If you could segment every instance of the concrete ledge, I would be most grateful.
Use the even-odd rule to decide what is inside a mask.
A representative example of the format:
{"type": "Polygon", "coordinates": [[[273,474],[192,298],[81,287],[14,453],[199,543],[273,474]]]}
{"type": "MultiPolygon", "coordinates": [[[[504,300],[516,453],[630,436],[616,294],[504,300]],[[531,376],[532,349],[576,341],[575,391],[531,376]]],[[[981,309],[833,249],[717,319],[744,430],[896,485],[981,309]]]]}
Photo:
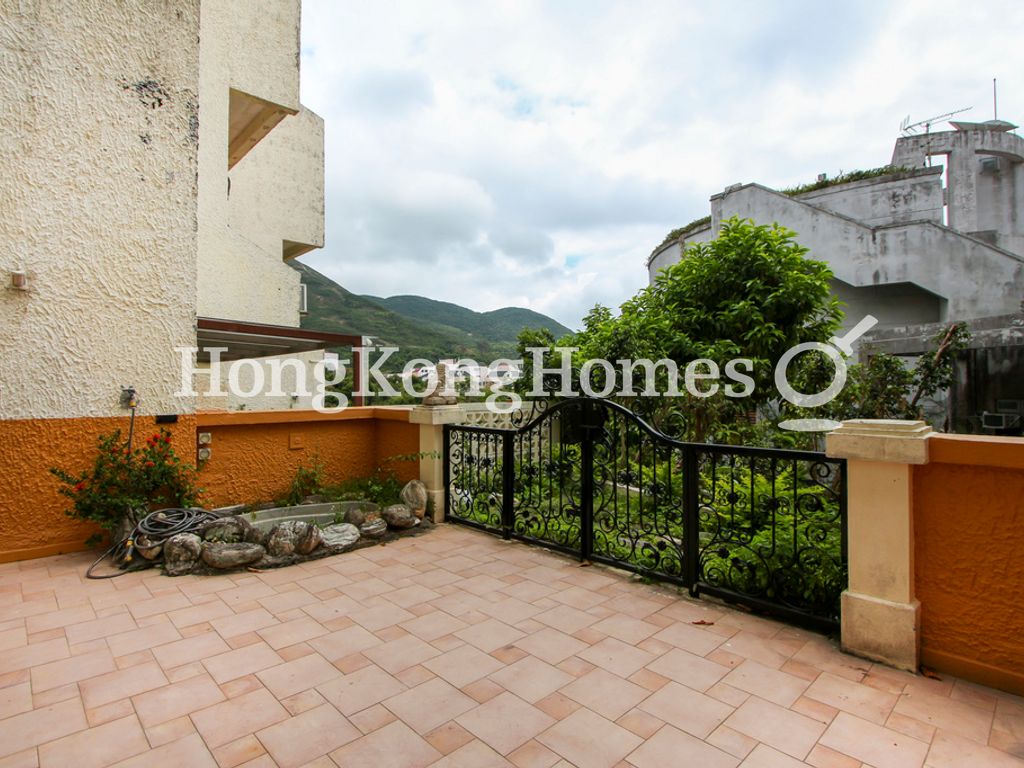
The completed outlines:
{"type": "Polygon", "coordinates": [[[907,464],[927,464],[929,459],[929,438],[933,430],[923,421],[877,420],[845,420],[839,427],[826,436],[826,453],[828,457],[907,464]]]}
{"type": "Polygon", "coordinates": [[[463,408],[458,405],[443,405],[441,406],[416,406],[409,413],[409,422],[424,425],[440,425],[460,422],[463,416],[463,408]]]}
{"type": "Polygon", "coordinates": [[[897,603],[847,590],[843,592],[841,600],[841,645],[843,651],[909,671],[916,672],[919,666],[920,618],[920,604],[916,599],[910,603],[897,603]]]}

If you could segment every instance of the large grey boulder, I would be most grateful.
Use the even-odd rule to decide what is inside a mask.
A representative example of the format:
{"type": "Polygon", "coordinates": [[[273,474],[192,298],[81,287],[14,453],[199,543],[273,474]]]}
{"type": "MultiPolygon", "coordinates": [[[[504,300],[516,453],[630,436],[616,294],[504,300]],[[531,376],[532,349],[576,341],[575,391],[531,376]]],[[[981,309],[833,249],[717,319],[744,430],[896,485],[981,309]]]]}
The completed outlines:
{"type": "Polygon", "coordinates": [[[413,527],[419,524],[420,520],[411,509],[403,504],[388,506],[381,511],[381,516],[389,527],[397,529],[405,529],[413,527]]]}
{"type": "Polygon", "coordinates": [[[254,563],[262,558],[265,553],[265,548],[258,544],[242,542],[230,543],[208,541],[203,546],[201,556],[204,563],[213,568],[224,570],[240,568],[254,563]]]}
{"type": "Polygon", "coordinates": [[[360,537],[360,531],[356,526],[348,523],[341,523],[328,526],[322,529],[321,533],[323,540],[323,547],[334,553],[342,552],[354,546],[360,537]]]}
{"type": "Polygon", "coordinates": [[[374,516],[367,519],[359,528],[361,536],[369,538],[379,538],[385,535],[387,531],[387,525],[384,519],[378,516],[374,516]]]}
{"type": "Polygon", "coordinates": [[[322,538],[319,528],[311,523],[291,520],[283,522],[277,525],[269,532],[264,543],[267,553],[273,557],[283,557],[295,554],[308,554],[321,544],[322,538]]]}
{"type": "Polygon", "coordinates": [[[164,571],[166,575],[173,576],[183,575],[191,572],[199,561],[204,542],[199,536],[189,533],[175,534],[165,541],[163,546],[164,562],[164,571]]]}
{"type": "Polygon", "coordinates": [[[260,539],[260,533],[242,516],[235,515],[222,517],[204,524],[199,530],[199,534],[206,542],[233,543],[245,542],[258,543],[260,539]]]}
{"type": "Polygon", "coordinates": [[[412,480],[405,485],[402,490],[400,496],[402,503],[411,510],[416,517],[422,519],[425,515],[427,503],[427,490],[425,484],[419,480],[412,480]]]}

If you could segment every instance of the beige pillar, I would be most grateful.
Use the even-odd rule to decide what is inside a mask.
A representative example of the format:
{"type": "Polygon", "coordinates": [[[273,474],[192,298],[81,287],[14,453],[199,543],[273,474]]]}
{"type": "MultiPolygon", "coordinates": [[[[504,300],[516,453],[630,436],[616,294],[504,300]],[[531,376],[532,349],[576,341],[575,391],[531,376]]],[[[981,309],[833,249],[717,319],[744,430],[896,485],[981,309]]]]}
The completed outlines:
{"type": "Polygon", "coordinates": [[[421,405],[413,408],[410,414],[409,422],[419,424],[420,478],[427,488],[428,499],[432,504],[434,522],[442,522],[444,517],[445,498],[444,477],[444,457],[443,428],[445,424],[459,423],[463,417],[463,408],[458,405],[447,405],[433,406],[421,405]]]}
{"type": "Polygon", "coordinates": [[[928,462],[928,437],[933,430],[922,421],[870,420],[849,420],[826,437],[826,452],[830,457],[847,459],[848,481],[848,587],[842,595],[841,642],[844,651],[916,672],[919,662],[919,630],[920,606],[914,592],[913,485],[913,466],[928,462]]]}

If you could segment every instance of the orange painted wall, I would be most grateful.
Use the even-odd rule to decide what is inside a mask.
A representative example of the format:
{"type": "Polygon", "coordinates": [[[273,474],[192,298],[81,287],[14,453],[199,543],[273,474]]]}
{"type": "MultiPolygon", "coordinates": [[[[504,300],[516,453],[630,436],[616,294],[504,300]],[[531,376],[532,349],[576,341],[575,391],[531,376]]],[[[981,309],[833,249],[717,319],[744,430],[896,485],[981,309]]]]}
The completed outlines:
{"type": "MultiPolygon", "coordinates": [[[[193,463],[197,430],[213,433],[212,458],[201,467],[198,484],[204,489],[203,503],[208,506],[271,500],[285,494],[299,465],[310,465],[314,454],[324,462],[329,482],[369,475],[385,460],[418,452],[419,426],[408,423],[408,410],[366,407],[352,408],[332,415],[309,412],[246,412],[181,416],[177,425],[169,425],[177,452],[185,460],[193,463]]],[[[99,529],[66,516],[71,501],[58,494],[59,481],[48,472],[54,465],[75,473],[91,467],[98,435],[120,428],[127,435],[128,418],[83,418],[0,421],[0,563],[85,549],[84,541],[99,529]]],[[[418,477],[417,461],[390,462],[386,465],[404,481],[418,477]]],[[[136,440],[143,440],[157,429],[153,416],[136,418],[136,440]]]]}
{"type": "MultiPolygon", "coordinates": [[[[49,473],[49,468],[56,466],[74,473],[88,469],[92,465],[98,436],[120,428],[126,437],[129,419],[121,418],[34,419],[0,421],[0,563],[85,549],[84,541],[99,529],[89,524],[67,517],[65,511],[71,507],[70,501],[58,493],[59,481],[49,473]]],[[[195,416],[181,416],[177,425],[168,425],[179,454],[188,461],[193,460],[195,416]]],[[[137,416],[136,421],[136,444],[158,429],[152,416],[137,416]]]]}
{"type": "Polygon", "coordinates": [[[930,464],[914,468],[915,579],[917,596],[922,605],[921,626],[923,664],[985,684],[1024,695],[1024,564],[1024,439],[937,435],[929,439],[930,464]]]}
{"type": "MultiPolygon", "coordinates": [[[[285,496],[299,466],[311,467],[315,458],[322,462],[328,483],[372,475],[384,459],[417,453],[418,449],[418,425],[408,424],[408,411],[368,407],[347,409],[339,414],[284,411],[199,415],[198,431],[212,433],[211,458],[202,466],[199,485],[204,489],[204,502],[210,506],[269,501],[285,496]]],[[[418,465],[414,462],[391,462],[388,467],[405,480],[418,476],[418,465]]]]}

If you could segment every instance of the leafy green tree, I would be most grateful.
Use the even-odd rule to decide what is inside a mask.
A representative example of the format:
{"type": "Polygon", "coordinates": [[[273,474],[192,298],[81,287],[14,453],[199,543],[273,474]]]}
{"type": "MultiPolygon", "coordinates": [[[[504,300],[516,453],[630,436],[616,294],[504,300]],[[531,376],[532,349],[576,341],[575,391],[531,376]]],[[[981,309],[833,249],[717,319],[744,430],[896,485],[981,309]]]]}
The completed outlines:
{"type": "MultiPolygon", "coordinates": [[[[831,295],[829,281],[832,275],[825,263],[806,258],[807,250],[795,241],[793,232],[778,225],[758,225],[752,221],[733,218],[723,222],[717,239],[690,246],[680,261],[659,272],[652,284],[623,304],[618,318],[602,307],[594,307],[577,339],[580,363],[588,358],[674,360],[682,379],[687,365],[696,360],[712,361],[714,367],[702,363],[691,370],[695,373],[710,375],[716,367],[721,377],[716,391],[710,379],[694,381],[698,396],[688,393],[683,382],[675,381],[666,365],[657,368],[659,391],[663,393],[677,385],[682,398],[637,394],[632,406],[665,427],[674,420],[671,431],[699,441],[714,436],[716,424],[750,412],[760,404],[777,397],[773,381],[775,361],[792,346],[809,341],[827,341],[837,328],[841,315],[838,300],[831,295]],[[738,370],[752,380],[753,387],[732,386],[725,366],[736,357],[750,361],[738,370]]],[[[646,372],[635,368],[625,382],[620,368],[615,371],[617,392],[625,384],[633,384],[633,392],[646,372]]]]}

